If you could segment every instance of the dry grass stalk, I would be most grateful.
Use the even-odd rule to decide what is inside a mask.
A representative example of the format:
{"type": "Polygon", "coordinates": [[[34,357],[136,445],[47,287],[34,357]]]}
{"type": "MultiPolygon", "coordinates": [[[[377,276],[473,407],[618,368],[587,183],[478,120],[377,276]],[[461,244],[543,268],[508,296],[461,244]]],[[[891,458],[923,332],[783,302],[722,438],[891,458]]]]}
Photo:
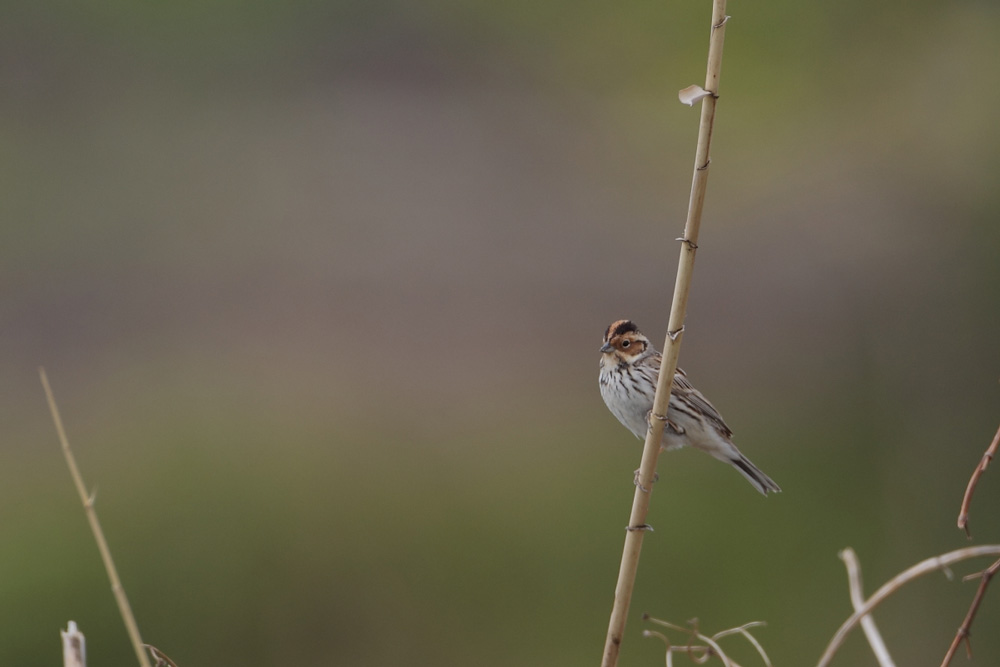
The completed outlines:
{"type": "Polygon", "coordinates": [[[740,667],[740,665],[731,659],[721,647],[719,640],[737,634],[742,635],[757,651],[766,667],[773,666],[759,641],[749,632],[750,628],[764,626],[764,622],[752,622],[733,628],[721,631],[710,636],[705,635],[699,631],[697,618],[690,621],[691,629],[645,615],[644,619],[661,626],[687,635],[688,641],[681,645],[676,645],[663,633],[651,630],[644,630],[643,635],[647,637],[657,637],[666,644],[665,667],[672,667],[674,654],[687,654],[694,664],[704,664],[713,657],[719,658],[725,667],[740,667]],[[696,645],[696,641],[703,643],[696,645]]]}
{"type": "Polygon", "coordinates": [[[119,578],[108,546],[99,522],[94,505],[94,497],[88,494],[82,478],[69,445],[57,406],[44,369],[40,368],[39,372],[63,453],[87,517],[110,581],[112,590],[141,667],[150,667],[134,616],[119,578]]]}
{"type": "Polygon", "coordinates": [[[662,361],[649,428],[645,441],[626,537],[602,661],[602,667],[613,667],[617,662],[632,595],[644,532],[650,528],[646,523],[652,485],[665,423],[672,379],[677,365],[707,184],[710,147],[717,100],[726,21],[726,0],[714,0],[705,90],[711,93],[703,97],[700,125],[692,185],[687,218],[681,244],[680,258],[662,361]]]}

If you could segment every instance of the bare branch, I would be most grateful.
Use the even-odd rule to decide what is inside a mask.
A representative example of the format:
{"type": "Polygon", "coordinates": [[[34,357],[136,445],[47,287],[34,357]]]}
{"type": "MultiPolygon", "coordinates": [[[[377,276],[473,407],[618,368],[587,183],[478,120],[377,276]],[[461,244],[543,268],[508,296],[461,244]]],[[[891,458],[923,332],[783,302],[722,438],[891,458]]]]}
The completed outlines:
{"type": "MultiPolygon", "coordinates": [[[[849,592],[853,608],[857,611],[864,603],[863,590],[859,561],[854,550],[849,547],[840,552],[840,557],[844,562],[847,570],[849,582],[849,592]]],[[[862,617],[861,624],[870,645],[881,667],[896,667],[883,641],[875,623],[873,616],[869,614],[862,617]]]]}
{"type": "Polygon", "coordinates": [[[968,524],[969,511],[972,497],[980,477],[985,471],[1000,445],[1000,427],[989,446],[983,456],[980,462],[974,470],[971,476],[964,495],[957,522],[958,527],[966,532],[967,537],[971,538],[971,533],[968,524]]]}
{"type": "Polygon", "coordinates": [[[969,610],[943,660],[941,667],[948,667],[956,651],[964,640],[966,644],[968,657],[971,658],[971,649],[970,632],[973,621],[984,596],[987,587],[991,579],[1000,568],[1000,559],[985,570],[977,575],[981,577],[981,581],[969,610]]]}
{"type": "Polygon", "coordinates": [[[818,662],[817,667],[827,667],[848,634],[861,620],[883,601],[905,584],[924,575],[937,570],[946,569],[958,562],[971,558],[985,556],[1000,556],[1000,545],[984,545],[961,549],[924,560],[899,574],[881,587],[842,624],[832,639],[818,662]]]}

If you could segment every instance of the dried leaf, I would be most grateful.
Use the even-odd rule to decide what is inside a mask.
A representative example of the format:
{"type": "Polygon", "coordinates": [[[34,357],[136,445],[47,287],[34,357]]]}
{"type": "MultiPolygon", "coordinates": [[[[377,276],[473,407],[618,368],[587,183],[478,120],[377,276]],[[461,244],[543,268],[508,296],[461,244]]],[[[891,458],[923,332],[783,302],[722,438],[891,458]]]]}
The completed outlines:
{"type": "Polygon", "coordinates": [[[713,95],[710,92],[697,85],[692,85],[679,91],[678,95],[680,102],[689,106],[693,106],[697,102],[704,98],[713,95]]]}

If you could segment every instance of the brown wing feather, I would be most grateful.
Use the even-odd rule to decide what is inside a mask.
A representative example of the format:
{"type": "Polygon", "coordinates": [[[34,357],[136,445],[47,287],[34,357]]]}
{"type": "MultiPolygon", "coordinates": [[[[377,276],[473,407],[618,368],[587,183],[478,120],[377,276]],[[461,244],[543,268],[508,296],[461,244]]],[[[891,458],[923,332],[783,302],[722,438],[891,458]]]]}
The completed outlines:
{"type": "Polygon", "coordinates": [[[721,433],[730,439],[733,434],[716,408],[691,384],[683,370],[678,368],[673,380],[673,393],[679,398],[686,401],[706,417],[711,424],[721,433]]]}

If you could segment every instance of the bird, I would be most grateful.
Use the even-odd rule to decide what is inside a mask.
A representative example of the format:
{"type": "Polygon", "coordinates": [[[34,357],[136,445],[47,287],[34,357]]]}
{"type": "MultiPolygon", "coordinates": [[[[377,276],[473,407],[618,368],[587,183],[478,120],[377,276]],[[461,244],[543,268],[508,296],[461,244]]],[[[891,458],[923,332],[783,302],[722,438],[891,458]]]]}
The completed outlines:
{"type": "MultiPolygon", "coordinates": [[[[616,320],[606,329],[600,349],[600,392],[610,412],[637,437],[645,438],[653,406],[655,391],[663,357],[631,320],[616,320]]],[[[780,487],[739,451],[732,439],[733,434],[716,408],[689,381],[685,372],[679,368],[674,375],[661,448],[668,451],[690,446],[708,453],[717,459],[733,466],[763,495],[781,491],[780,487]]]]}

